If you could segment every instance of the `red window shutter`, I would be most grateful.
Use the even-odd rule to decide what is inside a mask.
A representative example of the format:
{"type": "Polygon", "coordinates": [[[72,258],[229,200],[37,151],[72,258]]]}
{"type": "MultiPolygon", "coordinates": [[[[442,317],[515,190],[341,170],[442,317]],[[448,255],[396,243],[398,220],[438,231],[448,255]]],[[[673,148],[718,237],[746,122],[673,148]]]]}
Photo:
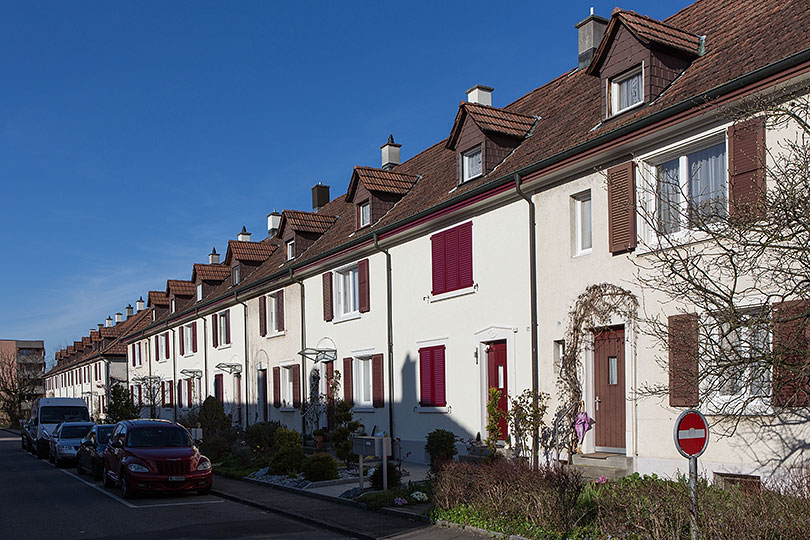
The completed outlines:
{"type": "Polygon", "coordinates": [[[281,368],[277,367],[272,368],[273,380],[273,405],[276,409],[281,407],[280,391],[280,369],[281,368]]]}
{"type": "Polygon", "coordinates": [[[353,358],[343,358],[343,400],[353,405],[353,374],[352,370],[353,358]]]}
{"type": "Polygon", "coordinates": [[[168,381],[167,384],[169,392],[169,406],[171,406],[174,402],[174,388],[173,381],[168,381]]]}
{"type": "Polygon", "coordinates": [[[445,231],[445,266],[446,270],[445,274],[446,284],[445,291],[451,291],[456,290],[460,288],[459,283],[459,249],[458,228],[454,228],[449,230],[445,231]]]}
{"type": "Polygon", "coordinates": [[[193,383],[194,379],[190,378],[187,381],[188,406],[191,407],[193,406],[193,383]]]}
{"type": "Polygon", "coordinates": [[[433,356],[433,397],[435,406],[443,407],[446,406],[445,383],[445,346],[434,347],[433,356]]]}
{"type": "Polygon", "coordinates": [[[764,217],[765,211],[764,205],[766,190],[765,165],[766,155],[765,137],[766,131],[764,117],[758,117],[729,127],[727,131],[729,159],[729,212],[731,217],[753,218],[760,219],[764,217]]]}
{"type": "Polygon", "coordinates": [[[332,383],[334,376],[334,362],[327,362],[326,365],[326,370],[327,392],[327,402],[331,404],[334,399],[332,388],[332,383]]]}
{"type": "Polygon", "coordinates": [[[426,406],[433,405],[432,364],[432,348],[428,347],[419,350],[420,367],[420,406],[426,406]]]}
{"type": "Polygon", "coordinates": [[[431,237],[432,273],[432,294],[436,295],[447,291],[446,280],[445,247],[445,233],[437,233],[431,237]]]}
{"type": "Polygon", "coordinates": [[[620,254],[634,250],[637,244],[636,223],[635,176],[635,165],[633,160],[607,170],[608,216],[609,251],[614,255],[620,254]]]}
{"type": "Polygon", "coordinates": [[[177,391],[178,395],[177,398],[177,402],[178,408],[182,408],[183,406],[182,385],[182,381],[178,379],[177,384],[177,391]]]}
{"type": "Polygon", "coordinates": [[[219,341],[218,330],[219,332],[218,325],[218,315],[213,313],[212,318],[212,343],[214,348],[218,347],[219,341]]]}
{"type": "Polygon", "coordinates": [[[277,330],[281,331],[285,330],[284,311],[284,290],[281,290],[276,293],[276,312],[277,330]]]}
{"type": "Polygon", "coordinates": [[[230,311],[228,310],[224,312],[225,328],[225,344],[231,344],[230,323],[230,311]]]}
{"type": "Polygon", "coordinates": [[[259,336],[267,336],[267,326],[266,303],[266,297],[263,295],[259,297],[259,336]]]}
{"type": "Polygon", "coordinates": [[[159,361],[159,336],[155,336],[154,339],[154,355],[155,361],[159,361]]]}
{"type": "Polygon", "coordinates": [[[694,407],[699,405],[698,378],[698,314],[690,314],[671,315],[668,319],[669,389],[669,404],[673,407],[694,407]]]}
{"type": "Polygon", "coordinates": [[[293,402],[293,408],[299,408],[301,404],[300,379],[300,366],[296,364],[292,366],[292,370],[293,402]]]}
{"type": "Polygon", "coordinates": [[[332,283],[332,272],[325,272],[322,277],[323,313],[324,321],[333,321],[333,306],[332,283]]]}
{"type": "Polygon", "coordinates": [[[377,408],[384,407],[384,379],[383,358],[383,354],[376,354],[371,356],[372,370],[372,387],[373,407],[377,408]]]}
{"type": "Polygon", "coordinates": [[[772,404],[777,407],[803,407],[810,406],[810,336],[808,336],[808,301],[796,300],[774,304],[773,311],[774,328],[773,333],[773,350],[774,356],[772,398],[772,404]]]}
{"type": "Polygon", "coordinates": [[[161,381],[161,404],[166,407],[166,385],[165,381],[161,381]]]}
{"type": "Polygon", "coordinates": [[[358,262],[359,311],[362,313],[370,311],[369,271],[369,259],[364,259],[358,262]]]}
{"type": "Polygon", "coordinates": [[[134,343],[131,347],[132,362],[132,366],[135,367],[136,365],[136,358],[135,349],[136,345],[134,343]]]}
{"type": "Polygon", "coordinates": [[[197,344],[197,323],[196,321],[192,323],[191,328],[192,350],[193,353],[196,353],[198,351],[197,344]]]}
{"type": "Polygon", "coordinates": [[[223,376],[224,375],[220,374],[215,375],[214,383],[215,397],[222,403],[224,403],[224,395],[223,376]]]}
{"type": "Polygon", "coordinates": [[[167,360],[170,356],[170,339],[169,332],[166,332],[164,335],[165,344],[166,356],[167,360]]]}
{"type": "Polygon", "coordinates": [[[182,326],[179,329],[179,352],[181,356],[184,355],[185,351],[184,336],[185,332],[185,328],[186,327],[182,326]]]}
{"type": "Polygon", "coordinates": [[[458,280],[459,288],[473,287],[473,254],[472,231],[472,222],[468,222],[458,227],[458,280]]]}

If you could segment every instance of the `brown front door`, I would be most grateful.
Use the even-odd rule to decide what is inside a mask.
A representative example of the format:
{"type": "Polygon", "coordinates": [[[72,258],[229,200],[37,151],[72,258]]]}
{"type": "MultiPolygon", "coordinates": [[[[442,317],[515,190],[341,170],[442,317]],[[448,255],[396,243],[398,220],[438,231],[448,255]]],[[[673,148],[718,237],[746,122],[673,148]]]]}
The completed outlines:
{"type": "Polygon", "coordinates": [[[625,448],[625,405],[626,401],[625,390],[624,355],[624,329],[619,329],[603,330],[595,334],[594,343],[595,434],[597,447],[601,447],[606,450],[619,450],[625,448]]]}
{"type": "Polygon", "coordinates": [[[488,388],[499,388],[501,395],[499,402],[499,408],[503,414],[499,423],[500,435],[500,440],[505,440],[508,433],[508,428],[506,418],[506,414],[508,410],[507,381],[507,366],[506,341],[497,341],[489,344],[489,348],[487,356],[488,360],[488,388]]]}

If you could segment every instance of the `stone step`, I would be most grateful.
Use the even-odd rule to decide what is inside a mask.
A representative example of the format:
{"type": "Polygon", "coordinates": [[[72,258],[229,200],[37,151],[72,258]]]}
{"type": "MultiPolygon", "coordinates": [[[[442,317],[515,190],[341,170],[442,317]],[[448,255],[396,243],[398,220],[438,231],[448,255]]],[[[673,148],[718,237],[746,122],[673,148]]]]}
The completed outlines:
{"type": "Polygon", "coordinates": [[[625,469],[632,468],[634,458],[618,454],[595,453],[593,454],[574,454],[572,457],[572,464],[593,467],[621,469],[625,469]]]}
{"type": "Polygon", "coordinates": [[[603,476],[608,479],[614,480],[632,474],[631,469],[621,469],[610,467],[602,467],[590,465],[571,465],[575,468],[580,471],[584,480],[588,481],[592,480],[596,480],[603,476]]]}

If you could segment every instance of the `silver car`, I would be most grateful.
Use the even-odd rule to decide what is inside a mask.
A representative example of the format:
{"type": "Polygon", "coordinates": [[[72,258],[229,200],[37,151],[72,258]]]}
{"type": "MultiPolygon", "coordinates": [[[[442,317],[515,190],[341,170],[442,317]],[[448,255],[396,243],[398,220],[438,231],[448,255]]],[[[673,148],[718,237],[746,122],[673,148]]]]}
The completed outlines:
{"type": "Polygon", "coordinates": [[[58,467],[65,461],[72,461],[76,459],[78,450],[80,446],[81,441],[94,425],[92,422],[64,422],[59,425],[49,439],[49,460],[58,467]]]}

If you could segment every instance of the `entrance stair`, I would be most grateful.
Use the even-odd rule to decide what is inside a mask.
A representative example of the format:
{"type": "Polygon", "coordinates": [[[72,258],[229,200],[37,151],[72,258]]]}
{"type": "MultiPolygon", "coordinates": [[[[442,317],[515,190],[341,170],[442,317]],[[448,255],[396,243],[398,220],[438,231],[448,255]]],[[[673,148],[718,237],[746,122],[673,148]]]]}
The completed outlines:
{"type": "Polygon", "coordinates": [[[632,474],[633,470],[633,458],[621,454],[617,454],[602,452],[598,452],[590,454],[576,454],[572,456],[571,464],[581,472],[584,480],[595,480],[603,476],[609,479],[615,479],[632,474]]]}

